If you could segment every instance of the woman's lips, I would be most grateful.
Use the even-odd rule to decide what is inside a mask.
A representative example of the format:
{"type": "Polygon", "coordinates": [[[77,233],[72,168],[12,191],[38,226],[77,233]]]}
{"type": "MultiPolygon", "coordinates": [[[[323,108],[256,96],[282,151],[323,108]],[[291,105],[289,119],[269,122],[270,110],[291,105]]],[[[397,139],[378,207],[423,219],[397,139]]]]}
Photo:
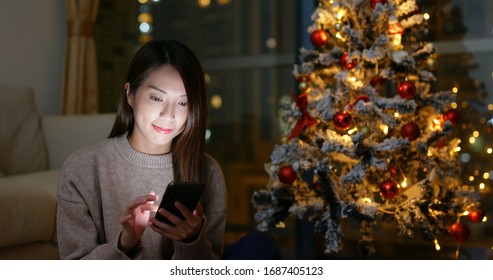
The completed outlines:
{"type": "Polygon", "coordinates": [[[152,125],[155,130],[159,133],[164,134],[168,134],[172,132],[172,129],[170,129],[162,128],[153,124],[154,125],[152,125]]]}

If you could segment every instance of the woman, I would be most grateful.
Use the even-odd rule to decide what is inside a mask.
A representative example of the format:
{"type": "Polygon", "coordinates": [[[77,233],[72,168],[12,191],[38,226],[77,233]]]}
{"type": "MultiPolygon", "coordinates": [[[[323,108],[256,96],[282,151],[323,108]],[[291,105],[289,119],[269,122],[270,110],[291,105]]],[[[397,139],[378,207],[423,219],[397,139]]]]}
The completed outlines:
{"type": "Polygon", "coordinates": [[[151,41],[141,47],[131,61],[119,101],[116,119],[109,138],[76,152],[67,159],[62,168],[58,186],[57,235],[61,259],[219,259],[223,252],[223,241],[227,208],[227,196],[223,173],[217,162],[204,152],[207,114],[206,87],[203,70],[196,56],[187,46],[175,41],[151,41]],[[191,181],[205,183],[206,189],[201,201],[193,212],[178,203],[177,208],[183,213],[184,220],[162,209],[158,210],[159,196],[163,194],[168,184],[173,181],[191,181]],[[173,224],[162,223],[153,217],[156,211],[170,220],[173,224]]]}

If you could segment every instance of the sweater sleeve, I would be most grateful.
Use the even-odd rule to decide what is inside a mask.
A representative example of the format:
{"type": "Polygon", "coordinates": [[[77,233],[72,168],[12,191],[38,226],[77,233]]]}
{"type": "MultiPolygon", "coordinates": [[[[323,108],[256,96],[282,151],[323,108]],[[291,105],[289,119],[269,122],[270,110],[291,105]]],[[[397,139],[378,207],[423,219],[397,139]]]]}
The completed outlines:
{"type": "MultiPolygon", "coordinates": [[[[117,235],[108,240],[104,235],[104,228],[102,224],[101,213],[92,209],[98,209],[101,207],[90,207],[87,202],[88,201],[95,205],[101,201],[97,196],[90,196],[88,192],[81,193],[80,185],[88,185],[91,180],[91,176],[77,172],[77,168],[74,169],[69,160],[68,164],[63,166],[58,183],[57,194],[57,234],[58,246],[61,259],[130,259],[127,255],[118,249],[118,242],[119,236],[117,235]]],[[[140,250],[135,250],[131,257],[138,258],[142,255],[140,250]]]]}
{"type": "Polygon", "coordinates": [[[224,236],[226,223],[227,207],[227,191],[223,173],[217,162],[209,156],[209,164],[210,172],[206,191],[202,200],[205,218],[203,226],[197,239],[192,242],[188,243],[177,241],[174,242],[174,252],[173,259],[219,259],[223,253],[224,245],[224,236]]]}

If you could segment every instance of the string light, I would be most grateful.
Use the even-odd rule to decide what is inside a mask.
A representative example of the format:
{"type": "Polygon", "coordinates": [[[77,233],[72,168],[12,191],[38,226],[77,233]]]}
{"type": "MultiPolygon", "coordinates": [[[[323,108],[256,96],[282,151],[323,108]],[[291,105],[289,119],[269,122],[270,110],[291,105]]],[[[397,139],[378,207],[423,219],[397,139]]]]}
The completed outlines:
{"type": "Polygon", "coordinates": [[[284,222],[280,221],[276,224],[276,228],[285,228],[286,226],[284,222]]]}
{"type": "Polygon", "coordinates": [[[434,240],[435,248],[438,252],[441,248],[439,244],[437,239],[434,240]]]}
{"type": "Polygon", "coordinates": [[[404,178],[403,182],[400,184],[403,188],[406,188],[407,186],[407,178],[404,178]]]}
{"type": "Polygon", "coordinates": [[[384,124],[380,124],[379,127],[385,135],[387,135],[389,131],[389,130],[388,126],[384,124]]]}

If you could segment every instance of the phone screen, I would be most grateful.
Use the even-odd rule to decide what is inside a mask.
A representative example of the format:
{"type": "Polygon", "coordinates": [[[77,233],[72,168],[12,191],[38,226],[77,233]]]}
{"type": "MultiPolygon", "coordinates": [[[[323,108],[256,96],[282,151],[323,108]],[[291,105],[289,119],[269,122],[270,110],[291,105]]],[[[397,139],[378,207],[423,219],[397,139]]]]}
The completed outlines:
{"type": "MultiPolygon", "coordinates": [[[[181,212],[175,207],[174,203],[178,201],[185,205],[189,210],[193,212],[202,196],[206,186],[202,183],[192,182],[171,182],[168,186],[162,198],[159,208],[163,208],[165,209],[174,215],[182,219],[185,219],[181,212]]],[[[167,218],[163,216],[156,212],[156,219],[160,221],[165,223],[172,224],[167,218]]]]}

